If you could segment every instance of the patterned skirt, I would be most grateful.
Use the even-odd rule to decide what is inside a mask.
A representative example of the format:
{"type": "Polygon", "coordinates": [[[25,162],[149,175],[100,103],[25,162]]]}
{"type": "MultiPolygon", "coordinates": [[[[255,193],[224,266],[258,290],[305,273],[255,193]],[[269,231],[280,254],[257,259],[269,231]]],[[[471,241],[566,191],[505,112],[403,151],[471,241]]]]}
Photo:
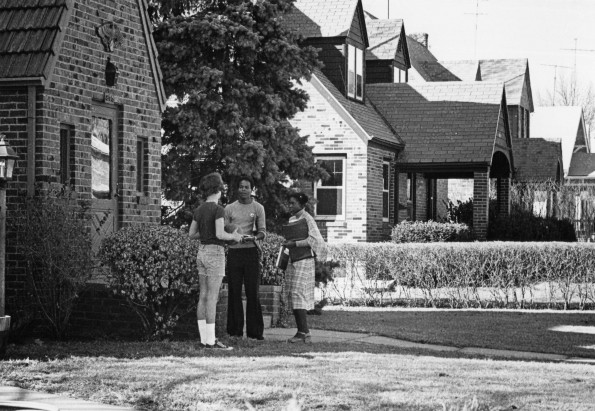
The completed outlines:
{"type": "Polygon", "coordinates": [[[303,309],[310,310],[314,308],[315,269],[315,258],[309,258],[294,262],[290,261],[286,270],[286,284],[290,309],[303,309]]]}

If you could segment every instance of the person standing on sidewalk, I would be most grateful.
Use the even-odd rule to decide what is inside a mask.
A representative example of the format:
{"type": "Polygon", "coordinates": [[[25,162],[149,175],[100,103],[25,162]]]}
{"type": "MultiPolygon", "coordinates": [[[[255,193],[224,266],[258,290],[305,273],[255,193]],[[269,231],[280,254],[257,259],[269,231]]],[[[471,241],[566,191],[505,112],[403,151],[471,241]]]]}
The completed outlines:
{"type": "Polygon", "coordinates": [[[308,234],[307,238],[298,241],[286,240],[283,246],[291,250],[296,247],[309,247],[313,253],[313,256],[295,261],[290,260],[286,270],[286,277],[287,291],[291,308],[292,308],[297,328],[297,333],[287,341],[293,343],[303,342],[307,344],[311,344],[311,337],[307,321],[307,311],[314,309],[315,267],[315,260],[326,261],[327,247],[314,219],[304,208],[310,199],[305,193],[295,192],[288,195],[288,204],[290,215],[289,223],[303,219],[307,220],[308,234]]]}
{"type": "Polygon", "coordinates": [[[230,336],[243,337],[244,319],[244,311],[242,301],[242,285],[244,285],[246,300],[246,332],[248,339],[263,340],[264,325],[259,295],[259,288],[261,279],[260,266],[260,253],[256,242],[264,239],[266,226],[264,207],[251,196],[255,185],[251,177],[243,176],[239,178],[237,188],[238,200],[225,206],[225,218],[226,226],[238,228],[239,233],[243,234],[244,238],[241,242],[229,245],[228,252],[227,272],[228,280],[228,302],[227,331],[230,336]]]}
{"type": "Polygon", "coordinates": [[[197,319],[201,343],[204,347],[208,348],[228,350],[233,349],[216,340],[215,333],[216,305],[222,280],[225,274],[225,241],[241,241],[242,237],[236,229],[233,233],[225,233],[224,222],[224,208],[218,204],[224,187],[220,173],[212,173],[203,177],[200,182],[199,188],[203,197],[206,201],[195,210],[189,232],[190,239],[200,239],[199,250],[197,256],[197,260],[199,280],[199,299],[197,307],[197,319]]]}

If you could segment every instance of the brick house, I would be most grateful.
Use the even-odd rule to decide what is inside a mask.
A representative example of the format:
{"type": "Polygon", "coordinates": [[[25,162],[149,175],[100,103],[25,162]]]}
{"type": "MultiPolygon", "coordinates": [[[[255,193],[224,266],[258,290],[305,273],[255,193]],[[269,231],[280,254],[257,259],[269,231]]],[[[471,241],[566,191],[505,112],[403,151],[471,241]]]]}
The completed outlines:
{"type": "Polygon", "coordinates": [[[367,22],[360,1],[331,0],[322,3],[314,0],[297,0],[293,12],[286,17],[286,26],[305,37],[303,44],[318,47],[324,68],[314,74],[312,80],[303,84],[310,97],[309,107],[290,122],[309,138],[315,154],[332,178],[311,187],[317,202],[315,213],[317,220],[329,242],[340,241],[377,241],[386,239],[392,225],[408,217],[423,220],[434,218],[437,212],[437,179],[455,176],[475,178],[476,197],[486,199],[477,203],[477,235],[482,239],[487,232],[489,177],[498,178],[502,212],[509,212],[508,195],[512,156],[503,84],[432,84],[427,87],[428,96],[436,95],[441,99],[439,103],[408,98],[421,92],[402,82],[408,80],[408,72],[412,65],[407,37],[402,20],[378,20],[369,15],[367,22]],[[420,136],[412,130],[429,125],[420,136]],[[463,147],[459,150],[450,146],[459,143],[463,147]],[[481,97],[482,92],[488,92],[486,99],[481,97]],[[404,118],[397,113],[406,113],[404,118]]]}
{"type": "Polygon", "coordinates": [[[394,221],[394,159],[403,146],[402,141],[370,103],[366,93],[366,70],[365,57],[369,42],[361,1],[332,0],[325,2],[310,0],[297,0],[293,11],[285,18],[287,27],[298,32],[305,37],[304,44],[320,49],[319,58],[324,64],[322,70],[316,71],[310,81],[303,84],[310,97],[307,109],[290,120],[292,125],[298,127],[303,135],[308,135],[316,157],[331,176],[329,180],[317,184],[311,189],[317,201],[315,214],[323,235],[330,241],[378,241],[386,238],[394,221]]]}
{"type": "MultiPolygon", "coordinates": [[[[70,185],[79,199],[92,200],[93,226],[92,232],[95,249],[103,237],[122,226],[133,224],[160,223],[160,190],[161,114],[165,106],[165,97],[145,0],[80,0],[4,0],[0,6],[0,130],[20,157],[15,166],[14,179],[8,184],[7,195],[9,206],[16,196],[35,195],[39,187],[50,189],[70,185]]],[[[8,247],[7,255],[8,289],[22,281],[15,256],[8,247]]]]}

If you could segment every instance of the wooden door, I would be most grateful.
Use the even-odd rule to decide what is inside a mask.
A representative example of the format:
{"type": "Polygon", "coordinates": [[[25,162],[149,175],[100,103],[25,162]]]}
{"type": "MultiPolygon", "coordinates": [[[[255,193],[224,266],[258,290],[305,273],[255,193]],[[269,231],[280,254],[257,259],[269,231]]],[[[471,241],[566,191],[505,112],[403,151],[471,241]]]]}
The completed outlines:
{"type": "Polygon", "coordinates": [[[102,239],[118,229],[118,209],[119,187],[118,164],[118,113],[116,108],[102,105],[94,105],[91,123],[91,163],[92,221],[91,232],[93,243],[93,250],[97,253],[102,239]]]}

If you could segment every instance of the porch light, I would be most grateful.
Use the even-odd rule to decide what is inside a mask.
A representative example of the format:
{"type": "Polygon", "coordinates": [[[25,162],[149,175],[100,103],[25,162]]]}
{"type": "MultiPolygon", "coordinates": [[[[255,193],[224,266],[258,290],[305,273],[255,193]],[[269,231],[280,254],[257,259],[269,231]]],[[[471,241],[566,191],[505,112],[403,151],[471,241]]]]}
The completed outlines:
{"type": "Polygon", "coordinates": [[[18,157],[15,152],[10,145],[6,143],[4,134],[0,134],[0,179],[5,180],[11,180],[15,163],[15,162],[18,157]]]}

